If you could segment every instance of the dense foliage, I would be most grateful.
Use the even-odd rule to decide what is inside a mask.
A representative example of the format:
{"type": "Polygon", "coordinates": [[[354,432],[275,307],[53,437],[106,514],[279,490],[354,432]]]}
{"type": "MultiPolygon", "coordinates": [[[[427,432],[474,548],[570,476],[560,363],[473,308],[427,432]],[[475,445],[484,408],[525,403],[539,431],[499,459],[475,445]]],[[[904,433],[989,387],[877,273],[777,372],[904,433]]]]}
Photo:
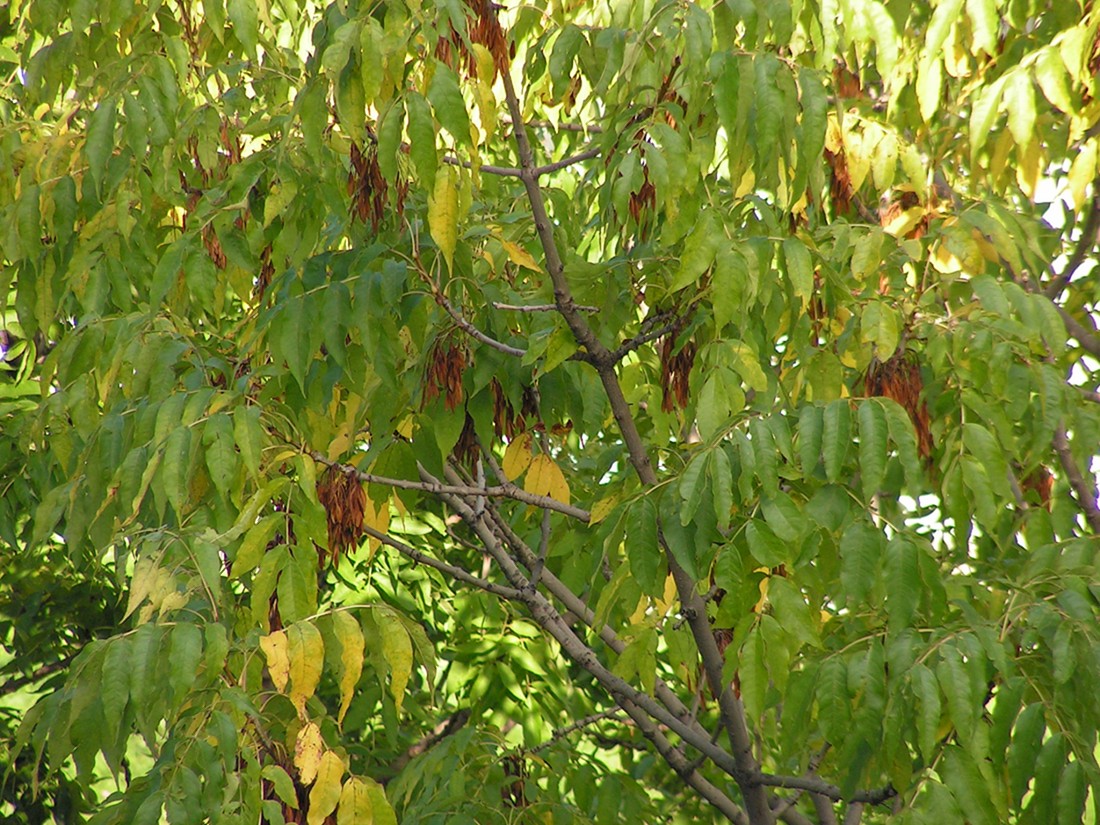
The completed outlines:
{"type": "Polygon", "coordinates": [[[1098,175],[1100,12],[1077,0],[751,0],[599,3],[466,0],[17,0],[0,9],[0,712],[1,815],[17,822],[607,822],[618,821],[1079,823],[1100,808],[1097,445],[1100,441],[1100,280],[1092,269],[1100,212],[1098,175]]]}

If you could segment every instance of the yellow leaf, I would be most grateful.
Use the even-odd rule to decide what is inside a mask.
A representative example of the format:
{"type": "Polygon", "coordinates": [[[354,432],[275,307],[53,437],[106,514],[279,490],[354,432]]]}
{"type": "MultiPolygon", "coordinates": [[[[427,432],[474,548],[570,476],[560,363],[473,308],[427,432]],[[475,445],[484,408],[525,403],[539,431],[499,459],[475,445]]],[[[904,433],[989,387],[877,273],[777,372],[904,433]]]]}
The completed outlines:
{"type": "Polygon", "coordinates": [[[1070,194],[1075,209],[1081,209],[1086,201],[1086,192],[1088,184],[1093,181],[1096,175],[1097,163],[1097,143],[1095,139],[1090,139],[1084,145],[1071,165],[1068,177],[1070,194]]]}
{"type": "Polygon", "coordinates": [[[501,237],[500,241],[511,261],[518,266],[537,272],[542,272],[541,268],[530,253],[524,248],[501,237]]]}
{"type": "Polygon", "coordinates": [[[362,671],[364,644],[364,639],[359,622],[346,611],[337,611],[332,616],[335,635],[341,646],[341,658],[342,672],[340,680],[341,701],[338,716],[338,724],[342,722],[352,699],[362,671]]]}
{"type": "Polygon", "coordinates": [[[533,459],[527,473],[524,485],[526,491],[536,495],[548,496],[565,504],[570,504],[570,491],[566,480],[562,472],[548,455],[539,455],[533,459]]]}
{"type": "Polygon", "coordinates": [[[1039,140],[1033,136],[1026,148],[1018,152],[1016,172],[1017,181],[1021,189],[1029,199],[1033,199],[1043,170],[1043,155],[1039,140]]]}
{"type": "Polygon", "coordinates": [[[918,224],[925,214],[925,209],[921,206],[915,206],[899,213],[882,228],[884,232],[896,238],[905,236],[918,224]]]}
{"type": "Polygon", "coordinates": [[[386,611],[380,611],[377,623],[380,631],[383,655],[391,670],[391,692],[398,712],[402,708],[405,691],[412,671],[412,644],[408,633],[397,617],[386,611]]]}
{"type": "Polygon", "coordinates": [[[320,680],[324,654],[324,647],[322,638],[316,627],[308,621],[299,621],[290,626],[286,631],[291,685],[289,696],[292,702],[297,708],[300,715],[304,716],[305,703],[314,693],[320,680]]]}
{"type": "Polygon", "coordinates": [[[307,817],[307,825],[321,825],[324,821],[336,808],[341,796],[341,781],[345,767],[343,761],[334,751],[328,750],[321,756],[315,781],[309,795],[309,807],[307,817]]]}
{"type": "Polygon", "coordinates": [[[323,742],[319,726],[315,723],[309,722],[299,731],[295,741],[294,764],[299,772],[299,779],[303,785],[307,786],[311,784],[318,773],[323,747],[323,742]]]}
{"type": "Polygon", "coordinates": [[[619,500],[618,496],[613,495],[596,502],[592,507],[590,513],[589,524],[592,525],[596,524],[603,520],[618,504],[619,500]]]}
{"type": "Polygon", "coordinates": [[[430,233],[448,264],[448,269],[453,268],[453,256],[457,241],[458,193],[454,177],[454,170],[448,166],[437,171],[435,187],[428,204],[428,216],[430,233]]]}
{"type": "Polygon", "coordinates": [[[281,630],[260,638],[260,646],[266,657],[270,674],[274,684],[280,692],[285,692],[289,674],[289,664],[287,638],[286,633],[281,630]]]}
{"type": "Polygon", "coordinates": [[[531,451],[531,434],[525,432],[513,439],[508,446],[504,454],[502,462],[502,469],[507,479],[514,482],[530,465],[533,458],[531,451]]]}
{"type": "Polygon", "coordinates": [[[367,825],[373,822],[373,808],[369,786],[359,777],[350,777],[344,784],[340,797],[337,812],[337,825],[367,825]]]}

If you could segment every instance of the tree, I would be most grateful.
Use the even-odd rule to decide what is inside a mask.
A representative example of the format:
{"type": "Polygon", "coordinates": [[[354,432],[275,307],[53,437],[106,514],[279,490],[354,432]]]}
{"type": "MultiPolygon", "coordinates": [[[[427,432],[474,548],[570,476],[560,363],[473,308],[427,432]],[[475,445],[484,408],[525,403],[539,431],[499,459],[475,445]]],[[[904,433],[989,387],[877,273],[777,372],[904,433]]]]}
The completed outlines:
{"type": "Polygon", "coordinates": [[[0,27],[2,192],[0,436],[5,817],[102,823],[619,821],[1075,823],[1100,809],[1097,447],[1100,442],[1097,234],[1099,16],[1090,3],[1001,0],[561,4],[193,0],[62,4],[33,0],[8,5],[0,27]]]}

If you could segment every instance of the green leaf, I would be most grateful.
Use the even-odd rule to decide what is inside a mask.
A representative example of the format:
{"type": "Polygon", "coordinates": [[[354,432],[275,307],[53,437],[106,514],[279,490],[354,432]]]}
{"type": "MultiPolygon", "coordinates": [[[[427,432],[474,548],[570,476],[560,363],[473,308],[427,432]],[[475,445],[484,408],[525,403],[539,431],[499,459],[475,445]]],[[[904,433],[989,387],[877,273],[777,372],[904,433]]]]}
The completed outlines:
{"type": "Polygon", "coordinates": [[[899,633],[905,628],[911,625],[920,602],[922,587],[918,566],[918,548],[905,538],[895,536],[887,546],[885,570],[886,608],[889,618],[889,629],[891,633],[899,633]]]}
{"type": "Polygon", "coordinates": [[[941,703],[939,686],[934,674],[924,665],[919,663],[914,665],[910,672],[910,683],[917,702],[917,728],[920,751],[926,762],[930,762],[939,749],[941,714],[941,703]]]}
{"type": "Polygon", "coordinates": [[[669,284],[669,292],[675,292],[697,282],[713,263],[719,247],[725,239],[723,231],[712,211],[708,209],[704,209],[697,220],[694,229],[685,240],[679,268],[669,284]]]}
{"type": "Polygon", "coordinates": [[[555,42],[549,58],[549,69],[552,85],[552,94],[554,99],[560,99],[573,76],[572,69],[577,54],[584,41],[584,36],[582,32],[576,25],[569,23],[563,27],[555,42]]]}
{"type": "Polygon", "coordinates": [[[866,400],[860,403],[858,411],[859,427],[859,462],[864,500],[870,502],[875,494],[879,492],[884,482],[887,462],[887,445],[888,425],[883,407],[872,400],[866,400]]]}
{"type": "Polygon", "coordinates": [[[657,597],[662,593],[664,581],[661,574],[663,557],[657,538],[657,511],[652,501],[647,497],[642,497],[629,506],[626,512],[626,528],[625,545],[627,557],[634,578],[645,593],[657,597]]]}
{"type": "Polygon", "coordinates": [[[746,535],[750,552],[757,562],[766,567],[775,568],[792,560],[789,546],[778,538],[766,522],[753,518],[746,526],[746,535]]]}
{"type": "Polygon", "coordinates": [[[762,498],[761,507],[768,525],[772,528],[778,538],[787,544],[796,545],[808,529],[807,521],[805,516],[787,493],[779,489],[774,495],[762,498]]]}
{"type": "Polygon", "coordinates": [[[232,24],[234,34],[250,55],[255,54],[258,42],[258,12],[255,0],[228,0],[227,5],[228,17],[232,24]]]}
{"type": "Polygon", "coordinates": [[[260,408],[254,405],[240,406],[233,413],[233,426],[234,440],[246,467],[254,479],[258,480],[263,437],[263,432],[260,420],[260,408]]]}
{"type": "Polygon", "coordinates": [[[868,304],[864,307],[861,320],[861,336],[864,343],[874,344],[876,357],[883,361],[889,360],[897,350],[899,339],[899,331],[897,313],[893,308],[882,302],[875,301],[868,304]]]}
{"type": "Polygon", "coordinates": [[[864,601],[874,581],[879,559],[883,551],[884,538],[881,532],[871,525],[864,522],[853,522],[844,532],[840,540],[841,572],[841,581],[847,596],[846,604],[852,608],[864,601]]]}
{"type": "Polygon", "coordinates": [[[185,696],[195,681],[202,654],[202,634],[198,626],[187,621],[180,621],[173,627],[170,634],[169,653],[170,673],[172,688],[176,701],[185,696]]]}
{"type": "Polygon", "coordinates": [[[87,170],[93,181],[97,191],[102,191],[103,181],[107,171],[107,164],[116,145],[115,136],[115,128],[117,113],[117,98],[109,97],[98,103],[90,118],[84,150],[88,165],[87,170]]]}
{"type": "Polygon", "coordinates": [[[254,524],[247,532],[238,549],[231,568],[230,579],[239,578],[255,569],[261,561],[270,541],[280,524],[285,527],[286,517],[282,514],[269,514],[254,524]]]}
{"type": "Polygon", "coordinates": [[[467,146],[470,142],[470,123],[466,105],[459,87],[458,79],[454,71],[440,61],[436,61],[427,95],[435,111],[436,116],[441,125],[449,132],[457,144],[467,146]]]}
{"type": "Polygon", "coordinates": [[[758,628],[754,628],[749,634],[740,651],[740,665],[738,672],[742,698],[746,713],[752,721],[759,719],[764,711],[764,701],[768,683],[763,638],[758,628]]]}
{"type": "Polygon", "coordinates": [[[438,163],[436,145],[436,133],[435,126],[428,103],[424,98],[411,90],[406,96],[405,104],[408,115],[408,129],[411,159],[418,175],[427,189],[433,189],[435,185],[436,170],[438,163]]]}
{"type": "Polygon", "coordinates": [[[798,437],[799,454],[804,478],[811,479],[820,460],[823,431],[823,409],[815,405],[805,405],[799,412],[798,437]]]}
{"type": "Polygon", "coordinates": [[[837,399],[826,407],[823,414],[823,423],[822,446],[826,476],[829,481],[834,483],[839,480],[844,470],[852,440],[849,401],[845,399],[837,399]]]}
{"type": "Polygon", "coordinates": [[[680,478],[679,489],[682,504],[680,510],[680,523],[685,526],[691,523],[697,511],[707,487],[707,476],[705,472],[710,459],[711,452],[698,452],[688,464],[680,478]]]}
{"type": "Polygon", "coordinates": [[[286,770],[279,765],[269,764],[263,767],[261,774],[263,778],[271,782],[276,794],[281,802],[293,809],[298,809],[298,801],[293,782],[286,770]]]}
{"type": "Polygon", "coordinates": [[[796,296],[807,302],[813,295],[813,267],[808,248],[801,240],[792,237],[784,240],[782,246],[786,272],[796,296]]]}
{"type": "Polygon", "coordinates": [[[817,646],[820,642],[817,628],[811,616],[810,608],[804,597],[788,579],[781,576],[771,576],[768,583],[768,598],[774,609],[773,614],[786,632],[803,644],[817,646]]]}
{"type": "Polygon", "coordinates": [[[1080,761],[1074,761],[1066,764],[1062,772],[1057,793],[1056,808],[1058,825],[1075,825],[1084,821],[1084,813],[1089,787],[1084,767],[1080,761]]]}
{"type": "Polygon", "coordinates": [[[974,825],[997,825],[998,821],[996,810],[991,800],[990,788],[970,753],[959,746],[952,745],[945,748],[945,759],[942,774],[946,783],[951,789],[968,822],[974,825]]]}
{"type": "Polygon", "coordinates": [[[130,638],[125,635],[108,640],[102,667],[102,690],[101,697],[106,738],[115,737],[121,724],[130,693],[129,680],[130,654],[130,638]]]}
{"type": "Polygon", "coordinates": [[[161,466],[162,483],[170,504],[177,513],[181,515],[188,509],[190,498],[190,481],[191,429],[185,426],[176,428],[169,436],[165,445],[164,456],[161,466]]]}
{"type": "Polygon", "coordinates": [[[969,744],[973,735],[978,712],[977,700],[972,693],[970,680],[963,663],[959,650],[954,646],[945,646],[941,653],[941,660],[937,666],[936,670],[941,689],[946,697],[949,716],[963,742],[969,744]]]}
{"type": "Polygon", "coordinates": [[[713,496],[713,504],[719,530],[724,533],[729,529],[733,508],[733,490],[732,467],[728,456],[722,446],[714,450],[712,459],[708,466],[708,474],[711,479],[711,488],[713,496]]]}

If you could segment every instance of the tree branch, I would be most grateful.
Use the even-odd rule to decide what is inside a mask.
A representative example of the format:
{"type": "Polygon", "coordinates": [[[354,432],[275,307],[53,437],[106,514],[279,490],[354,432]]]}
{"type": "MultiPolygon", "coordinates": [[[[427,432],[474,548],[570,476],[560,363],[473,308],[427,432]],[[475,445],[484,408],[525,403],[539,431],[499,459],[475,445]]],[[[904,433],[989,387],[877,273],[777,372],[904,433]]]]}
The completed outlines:
{"type": "Polygon", "coordinates": [[[1087,521],[1094,533],[1100,534],[1100,508],[1097,503],[1097,492],[1095,487],[1090,481],[1086,480],[1075,460],[1070,447],[1065,426],[1060,424],[1054,433],[1053,446],[1080,507],[1084,510],[1087,521]]]}
{"type": "Polygon", "coordinates": [[[424,276],[428,283],[437,304],[443,308],[457,325],[465,332],[473,338],[505,354],[521,358],[526,355],[526,350],[508,345],[493,338],[483,332],[466,319],[450,302],[439,287],[424,276]]]}
{"type": "Polygon", "coordinates": [[[0,687],[0,696],[5,696],[18,691],[27,686],[38,682],[47,677],[68,667],[72,662],[76,654],[57,661],[42,665],[30,673],[9,679],[0,687]]]}
{"type": "Polygon", "coordinates": [[[1047,297],[1053,301],[1057,299],[1069,284],[1073,276],[1097,241],[1098,230],[1100,230],[1100,177],[1093,182],[1093,196],[1087,216],[1080,236],[1069,260],[1061,273],[1054,273],[1052,268],[1052,279],[1043,292],[1047,297]]]}
{"type": "Polygon", "coordinates": [[[643,322],[641,331],[636,335],[620,344],[609,356],[616,364],[629,353],[639,348],[650,341],[658,339],[674,329],[681,319],[672,313],[659,313],[643,322]],[[673,319],[657,326],[661,322],[671,317],[673,319]]]}
{"type": "Polygon", "coordinates": [[[846,798],[839,787],[815,776],[790,776],[766,774],[760,773],[755,780],[762,786],[805,790],[828,798],[835,801],[861,802],[878,805],[896,796],[897,792],[891,784],[879,789],[858,792],[846,798]]]}
{"type": "MultiPolygon", "coordinates": [[[[602,150],[596,146],[587,150],[548,164],[534,168],[533,172],[537,177],[545,175],[599,156],[602,150]]],[[[480,172],[500,176],[521,178],[523,174],[523,168],[497,166],[493,165],[483,165],[477,168],[480,172]]],[[[472,168],[473,164],[469,161],[450,156],[444,156],[444,162],[451,165],[472,168]]]]}
{"type": "Polygon", "coordinates": [[[745,813],[719,789],[688,765],[687,761],[654,722],[656,720],[666,725],[694,747],[705,749],[717,765],[724,761],[727,772],[736,768],[729,756],[698,735],[645,693],[637,690],[608,670],[590,648],[571,630],[562,617],[538,591],[534,589],[499,543],[486,520],[486,513],[477,515],[456,496],[443,496],[479,537],[486,549],[500,567],[511,584],[519,590],[521,599],[527,606],[536,622],[555,639],[570,658],[594,676],[634,721],[660,754],[684,781],[731,821],[739,825],[752,825],[745,813]]]}
{"type": "MultiPolygon", "coordinates": [[[[555,303],[578,343],[588,351],[600,377],[633,465],[642,483],[648,488],[655,486],[658,480],[619,384],[611,354],[602,344],[577,308],[569,286],[539,185],[532,151],[522,119],[521,106],[509,74],[504,72],[502,78],[508,107],[512,117],[524,184],[554,290],[555,303]]],[[[769,825],[774,821],[765,791],[751,780],[759,772],[741,702],[721,679],[723,659],[711,632],[704,604],[690,575],[678,563],[665,546],[666,557],[676,585],[684,614],[689,621],[711,690],[718,699],[721,719],[733,746],[734,774],[747,805],[749,818],[753,825],[769,825]]]]}
{"type": "Polygon", "coordinates": [[[517,600],[521,594],[512,588],[497,584],[475,576],[463,569],[430,556],[390,536],[364,524],[362,529],[365,534],[397,550],[404,555],[419,564],[431,567],[450,576],[455,579],[502,598],[512,601],[517,600]]]}
{"type": "MultiPolygon", "coordinates": [[[[514,305],[494,301],[491,305],[496,309],[529,313],[542,312],[557,312],[557,306],[550,304],[530,305],[514,305]]],[[[600,308],[593,306],[577,305],[577,311],[593,313],[598,312],[600,308]]]]}

